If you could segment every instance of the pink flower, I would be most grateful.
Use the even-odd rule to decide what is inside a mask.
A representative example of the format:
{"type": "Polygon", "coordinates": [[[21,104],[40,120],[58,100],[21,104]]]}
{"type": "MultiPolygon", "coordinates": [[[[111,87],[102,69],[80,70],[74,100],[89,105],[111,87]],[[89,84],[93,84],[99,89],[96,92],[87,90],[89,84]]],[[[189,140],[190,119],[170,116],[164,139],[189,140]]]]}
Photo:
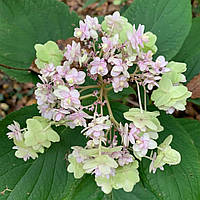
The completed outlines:
{"type": "Polygon", "coordinates": [[[85,21],[86,24],[88,25],[89,29],[100,30],[101,26],[98,21],[98,18],[96,17],[93,18],[88,15],[87,14],[85,21]]]}
{"type": "Polygon", "coordinates": [[[119,165],[122,166],[126,165],[132,162],[133,162],[133,158],[132,155],[130,155],[128,151],[123,151],[121,155],[118,160],[119,165]]]}
{"type": "Polygon", "coordinates": [[[37,83],[37,89],[35,91],[36,98],[37,100],[37,104],[40,105],[44,104],[45,103],[54,103],[55,99],[56,99],[52,92],[52,86],[49,84],[45,84],[37,83]]]}
{"type": "Polygon", "coordinates": [[[110,39],[112,38],[102,37],[102,42],[103,40],[102,47],[102,48],[104,52],[108,52],[112,49],[114,45],[112,40],[110,39]]]}
{"type": "Polygon", "coordinates": [[[122,139],[122,141],[125,147],[128,147],[129,145],[129,143],[134,144],[135,144],[135,139],[139,139],[138,134],[141,133],[141,130],[137,128],[132,124],[128,125],[126,122],[124,126],[123,127],[121,123],[120,122],[120,127],[119,131],[121,135],[122,139]],[[130,129],[130,131],[128,127],[132,128],[130,129]]]}
{"type": "Polygon", "coordinates": [[[63,66],[58,66],[57,65],[56,70],[61,77],[65,77],[65,76],[70,69],[70,63],[66,61],[63,63],[63,66]]]}
{"type": "Polygon", "coordinates": [[[127,70],[128,70],[128,67],[125,62],[124,64],[122,61],[122,59],[117,59],[115,58],[111,61],[116,65],[112,68],[111,72],[111,76],[115,76],[113,77],[119,76],[122,72],[124,76],[128,78],[130,77],[130,76],[127,70]]]}
{"type": "Polygon", "coordinates": [[[139,138],[138,134],[142,132],[140,131],[144,131],[138,128],[132,123],[130,124],[129,125],[130,129],[131,127],[129,134],[129,139],[132,144],[135,144],[135,139],[139,139],[139,138]]]}
{"type": "Polygon", "coordinates": [[[128,20],[125,18],[121,17],[119,12],[117,11],[112,14],[114,15],[109,15],[105,17],[105,19],[107,26],[110,31],[114,30],[117,31],[122,31],[122,27],[128,20]]]}
{"type": "Polygon", "coordinates": [[[77,126],[81,126],[86,127],[87,123],[86,125],[86,119],[91,119],[93,118],[86,113],[80,110],[81,111],[78,111],[68,116],[68,120],[72,121],[71,122],[68,122],[68,126],[69,124],[70,128],[75,128],[77,126]]]}
{"type": "Polygon", "coordinates": [[[55,121],[59,121],[63,119],[66,115],[70,113],[70,112],[61,108],[59,109],[54,109],[53,120],[55,121]]]}
{"type": "Polygon", "coordinates": [[[171,107],[167,109],[166,113],[169,114],[173,114],[175,110],[175,108],[173,107],[171,107]]]}
{"type": "Polygon", "coordinates": [[[81,50],[80,43],[76,43],[75,41],[72,41],[72,45],[70,45],[68,44],[66,48],[66,51],[64,55],[71,65],[72,62],[73,64],[73,60],[74,61],[78,62],[80,57],[81,57],[81,50]]]}
{"type": "MultiPolygon", "coordinates": [[[[155,151],[152,158],[152,162],[150,164],[149,168],[149,172],[150,174],[152,170],[153,171],[153,175],[154,173],[155,175],[157,168],[154,167],[154,163],[156,159],[157,156],[155,151]]],[[[161,168],[159,169],[163,171],[164,169],[163,165],[162,167],[158,167],[161,168]]]]}
{"type": "Polygon", "coordinates": [[[85,81],[85,76],[86,76],[85,72],[81,71],[79,71],[75,68],[72,68],[65,76],[66,81],[68,82],[70,86],[74,86],[72,85],[77,84],[79,85],[84,83],[85,81]]]}
{"type": "Polygon", "coordinates": [[[90,73],[93,75],[98,74],[102,76],[106,75],[108,73],[107,64],[102,57],[102,59],[98,58],[100,57],[95,57],[93,61],[90,63],[92,67],[91,66],[90,73]]]}
{"type": "Polygon", "coordinates": [[[41,116],[47,119],[51,120],[53,117],[54,113],[54,109],[51,108],[50,104],[41,104],[43,105],[38,105],[39,112],[41,113],[41,116]]]}
{"type": "Polygon", "coordinates": [[[73,108],[79,108],[80,106],[80,101],[79,99],[80,95],[78,91],[74,89],[71,89],[71,90],[65,86],[60,85],[60,86],[56,87],[58,88],[54,90],[54,95],[60,99],[61,99],[61,107],[65,108],[66,109],[75,107],[73,108]]]}
{"type": "Polygon", "coordinates": [[[55,74],[56,71],[55,70],[54,64],[47,64],[46,67],[41,69],[41,74],[45,77],[50,77],[55,74]]]}
{"type": "Polygon", "coordinates": [[[128,88],[129,86],[128,81],[127,83],[127,78],[122,75],[121,76],[115,77],[114,77],[112,81],[112,85],[114,90],[114,92],[118,93],[118,92],[123,90],[123,88],[128,88]]]}
{"type": "Polygon", "coordinates": [[[9,139],[16,139],[18,141],[22,141],[23,139],[22,132],[21,134],[20,124],[18,122],[14,121],[14,124],[11,124],[6,127],[12,132],[8,132],[7,135],[9,139]]]}
{"type": "Polygon", "coordinates": [[[119,134],[120,133],[122,138],[122,142],[125,147],[128,147],[129,146],[129,142],[128,133],[129,135],[128,123],[125,123],[124,127],[120,122],[119,134]]]}
{"type": "Polygon", "coordinates": [[[147,51],[149,52],[145,53],[142,52],[139,58],[139,61],[137,63],[141,71],[148,71],[149,69],[149,67],[151,67],[153,63],[152,58],[152,51],[147,51]]]}
{"type": "Polygon", "coordinates": [[[58,74],[54,74],[52,78],[52,80],[55,86],[62,85],[66,84],[65,83],[60,75],[57,73],[58,74]]]}
{"type": "Polygon", "coordinates": [[[133,29],[133,31],[132,32],[128,32],[127,35],[128,38],[131,43],[133,49],[135,49],[139,54],[139,51],[140,47],[144,48],[144,44],[142,43],[148,42],[148,37],[147,39],[144,35],[144,30],[145,26],[140,24],[139,25],[137,31],[134,24],[133,29]]]}
{"type": "Polygon", "coordinates": [[[171,70],[168,68],[166,68],[167,63],[168,64],[167,60],[166,62],[164,56],[160,56],[156,59],[156,63],[155,61],[152,66],[154,71],[158,74],[162,74],[166,72],[168,72],[171,70]]]}
{"type": "Polygon", "coordinates": [[[80,38],[81,41],[85,40],[83,39],[88,39],[90,38],[90,34],[89,30],[88,25],[81,20],[80,19],[79,26],[80,24],[80,28],[75,28],[74,36],[78,38],[80,38]]]}
{"type": "Polygon", "coordinates": [[[98,38],[98,34],[97,31],[101,29],[101,26],[98,21],[97,17],[95,17],[93,18],[87,15],[85,21],[85,22],[87,25],[89,29],[89,34],[93,39],[97,39],[98,38]]]}
{"type": "Polygon", "coordinates": [[[105,134],[104,131],[105,130],[109,130],[111,126],[105,123],[108,121],[108,116],[104,116],[102,117],[97,118],[93,120],[92,121],[92,122],[88,124],[88,127],[87,127],[81,131],[86,133],[83,134],[86,135],[88,137],[92,138],[94,142],[96,141],[95,145],[96,144],[98,144],[99,140],[99,138],[103,138],[105,134]]]}
{"type": "Polygon", "coordinates": [[[148,133],[144,133],[142,137],[139,138],[133,146],[133,149],[137,156],[138,155],[140,157],[142,157],[146,155],[149,148],[150,149],[155,149],[157,147],[157,143],[153,140],[150,138],[148,133]]]}
{"type": "Polygon", "coordinates": [[[144,76],[144,83],[143,81],[144,85],[147,85],[148,90],[152,90],[154,86],[155,86],[159,87],[158,83],[156,81],[160,80],[162,78],[160,76],[156,76],[153,74],[149,72],[150,73],[145,73],[144,76]]]}

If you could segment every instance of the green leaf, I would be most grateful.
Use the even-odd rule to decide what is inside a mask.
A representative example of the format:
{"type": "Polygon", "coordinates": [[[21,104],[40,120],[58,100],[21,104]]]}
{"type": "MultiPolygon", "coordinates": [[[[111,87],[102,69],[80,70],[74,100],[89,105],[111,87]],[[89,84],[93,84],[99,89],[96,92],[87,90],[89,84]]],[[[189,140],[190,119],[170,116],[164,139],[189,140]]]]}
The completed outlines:
{"type": "Polygon", "coordinates": [[[194,18],[192,22],[192,26],[191,30],[182,47],[180,51],[176,56],[174,59],[174,60],[184,62],[187,64],[187,71],[185,72],[186,78],[187,76],[187,81],[189,81],[196,75],[200,73],[200,17],[196,17],[198,18],[194,18]]]}
{"type": "Polygon", "coordinates": [[[107,0],[99,0],[98,6],[102,6],[106,1],[107,0]]]}
{"type": "MultiPolygon", "coordinates": [[[[39,114],[35,106],[30,106],[24,108],[9,115],[4,119],[0,121],[0,181],[0,191],[2,191],[7,187],[13,191],[8,191],[0,198],[4,200],[50,199],[59,200],[80,200],[84,199],[97,200],[156,200],[183,200],[187,199],[192,200],[196,200],[200,198],[200,154],[198,141],[200,136],[200,122],[183,119],[175,119],[164,114],[161,115],[160,120],[165,129],[160,135],[159,142],[163,141],[168,135],[172,134],[174,138],[172,143],[172,147],[180,152],[182,157],[181,163],[176,166],[165,166],[165,171],[157,171],[156,174],[149,174],[148,169],[149,165],[149,161],[144,161],[140,167],[141,181],[145,186],[140,183],[135,186],[132,192],[128,193],[121,190],[113,190],[111,194],[105,195],[96,184],[92,176],[85,176],[81,179],[75,180],[72,174],[67,174],[65,156],[70,150],[70,146],[85,144],[85,139],[80,133],[80,127],[72,130],[64,127],[56,128],[61,137],[61,142],[53,144],[51,148],[47,150],[44,154],[41,154],[37,160],[32,160],[25,162],[14,157],[14,151],[11,149],[13,145],[12,141],[8,140],[6,133],[8,131],[6,128],[8,124],[12,123],[13,119],[19,122],[24,127],[26,119],[39,114]]],[[[128,108],[112,101],[113,113],[118,120],[122,120],[122,112],[128,108]],[[121,109],[121,115],[119,115],[121,109]]]]}
{"type": "Polygon", "coordinates": [[[164,127],[164,131],[160,134],[159,143],[164,140],[167,136],[171,134],[173,135],[172,148],[180,152],[182,158],[181,163],[176,166],[164,166],[165,170],[163,171],[157,170],[155,174],[149,174],[148,169],[150,162],[148,161],[143,161],[142,166],[140,171],[142,177],[142,181],[147,189],[148,189],[160,200],[173,200],[171,199],[183,200],[187,199],[194,200],[200,199],[200,156],[197,149],[188,133],[188,131],[183,124],[174,118],[166,115],[167,114],[162,114],[160,118],[161,123],[164,127]]]}
{"type": "Polygon", "coordinates": [[[136,95],[136,91],[131,87],[129,86],[128,88],[124,88],[121,92],[115,93],[113,89],[110,91],[109,90],[108,97],[111,101],[112,100],[118,100],[116,99],[120,100],[125,97],[127,97],[132,94],[136,95]]]}
{"type": "Polygon", "coordinates": [[[150,162],[148,161],[143,161],[140,169],[141,177],[141,181],[145,186],[145,187],[140,183],[135,186],[132,192],[127,193],[122,190],[113,190],[111,194],[107,195],[102,194],[98,187],[95,187],[94,179],[88,176],[86,176],[82,179],[74,183],[74,190],[71,191],[71,198],[66,198],[65,200],[71,199],[76,200],[82,200],[83,195],[86,199],[97,200],[101,200],[105,199],[112,200],[157,200],[186,200],[184,199],[196,200],[200,198],[200,156],[196,147],[200,148],[198,143],[200,135],[200,122],[196,121],[188,120],[183,120],[183,122],[179,119],[174,118],[162,113],[160,118],[161,122],[165,129],[160,135],[159,142],[162,142],[168,135],[172,134],[173,136],[172,147],[180,152],[182,157],[182,160],[180,164],[176,166],[166,166],[164,171],[157,170],[156,174],[149,174],[148,169],[150,162]],[[189,136],[189,131],[192,134],[192,137],[189,136]],[[195,128],[195,132],[191,131],[195,128]],[[196,146],[194,145],[196,139],[196,146]]]}
{"type": "Polygon", "coordinates": [[[199,106],[200,106],[200,98],[192,99],[191,98],[187,100],[189,101],[187,102],[191,102],[199,106]]]}
{"type": "Polygon", "coordinates": [[[190,136],[194,145],[197,147],[199,153],[200,155],[200,142],[199,144],[200,138],[200,122],[196,120],[188,119],[184,119],[185,118],[181,119],[177,119],[177,120],[184,128],[190,136]]]}
{"type": "Polygon", "coordinates": [[[177,54],[189,32],[191,25],[192,14],[191,9],[190,0],[175,0],[177,1],[171,0],[135,0],[127,10],[125,11],[124,16],[127,17],[130,23],[138,25],[139,24],[144,24],[146,28],[145,27],[145,31],[150,31],[157,35],[157,39],[156,46],[158,46],[158,50],[157,55],[163,55],[166,57],[167,61],[177,54]]]}
{"type": "Polygon", "coordinates": [[[153,193],[144,188],[141,183],[136,184],[132,192],[125,192],[122,190],[114,190],[109,194],[108,195],[104,194],[96,184],[93,177],[89,175],[86,175],[88,176],[84,176],[82,179],[74,181],[73,184],[73,190],[71,190],[69,194],[62,200],[82,200],[84,196],[84,199],[93,200],[157,200],[153,193]]]}
{"type": "Polygon", "coordinates": [[[87,0],[85,4],[83,5],[83,9],[87,8],[88,6],[97,2],[99,0],[87,0]]]}
{"type": "Polygon", "coordinates": [[[68,174],[66,170],[66,166],[65,155],[70,149],[70,145],[75,145],[80,144],[84,142],[84,138],[80,133],[80,129],[76,129],[72,130],[67,128],[61,127],[55,129],[60,134],[61,138],[61,142],[53,144],[51,148],[47,149],[45,153],[40,155],[38,159],[25,162],[21,159],[17,159],[14,155],[15,150],[12,150],[13,142],[7,138],[6,134],[8,131],[6,127],[15,120],[21,124],[24,128],[26,119],[30,118],[33,116],[39,115],[36,106],[30,106],[22,109],[18,111],[14,112],[9,115],[4,119],[0,121],[0,164],[0,191],[3,191],[7,186],[12,192],[6,191],[4,195],[0,197],[0,199],[5,200],[20,200],[35,199],[60,200],[65,197],[67,192],[68,174]],[[71,141],[72,136],[73,134],[73,138],[71,141]]]}
{"type": "MultiPolygon", "coordinates": [[[[0,63],[10,66],[18,68],[23,68],[28,69],[35,58],[35,54],[34,45],[37,43],[44,43],[50,40],[56,41],[60,39],[66,39],[73,36],[73,31],[74,27],[78,24],[78,16],[74,13],[70,13],[68,6],[65,4],[56,0],[19,0],[15,1],[9,0],[0,0],[0,63]]],[[[15,78],[21,82],[37,82],[37,77],[35,74],[24,71],[12,70],[1,67],[0,68],[2,70],[10,76],[15,78]]]]}

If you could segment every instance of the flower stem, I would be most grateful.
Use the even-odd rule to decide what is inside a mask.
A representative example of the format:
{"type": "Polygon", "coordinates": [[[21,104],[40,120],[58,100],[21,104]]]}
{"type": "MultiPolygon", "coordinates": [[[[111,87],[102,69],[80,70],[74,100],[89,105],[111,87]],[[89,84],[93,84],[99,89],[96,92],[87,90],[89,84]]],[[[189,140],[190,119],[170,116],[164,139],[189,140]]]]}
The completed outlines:
{"type": "Polygon", "coordinates": [[[101,139],[100,137],[99,146],[99,155],[101,155],[101,139]]]}
{"type": "Polygon", "coordinates": [[[106,103],[110,117],[111,121],[115,124],[113,125],[116,125],[118,128],[119,124],[115,119],[113,115],[111,107],[108,99],[107,92],[108,91],[104,90],[104,97],[106,101],[106,103]]]}
{"type": "Polygon", "coordinates": [[[145,86],[143,84],[144,92],[144,108],[146,112],[147,110],[147,92],[145,86]]]}
{"type": "Polygon", "coordinates": [[[137,85],[137,89],[139,102],[140,110],[142,114],[143,112],[143,110],[141,100],[140,92],[139,85],[137,81],[135,81],[137,85]]]}
{"type": "Polygon", "coordinates": [[[108,88],[106,88],[104,89],[108,92],[114,88],[112,86],[108,88]]]}
{"type": "Polygon", "coordinates": [[[103,107],[102,103],[103,105],[102,99],[103,101],[103,95],[104,85],[102,85],[100,92],[100,101],[101,105],[100,103],[101,113],[102,117],[103,115],[103,107]]]}
{"type": "Polygon", "coordinates": [[[81,100],[94,96],[93,94],[90,94],[82,96],[81,95],[80,100],[81,100]]]}
{"type": "Polygon", "coordinates": [[[91,85],[87,86],[78,86],[77,88],[82,90],[79,91],[80,93],[88,89],[96,88],[100,88],[99,87],[98,85],[91,85]]]}

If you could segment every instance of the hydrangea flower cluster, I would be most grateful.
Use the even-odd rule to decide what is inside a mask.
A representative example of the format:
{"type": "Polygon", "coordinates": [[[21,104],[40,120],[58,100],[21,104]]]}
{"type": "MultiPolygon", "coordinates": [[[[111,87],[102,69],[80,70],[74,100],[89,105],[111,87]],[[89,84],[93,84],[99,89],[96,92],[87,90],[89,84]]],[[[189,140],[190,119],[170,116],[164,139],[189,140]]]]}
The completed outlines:
{"type": "Polygon", "coordinates": [[[43,45],[39,44],[35,45],[37,58],[35,62],[41,73],[40,77],[41,81],[37,86],[35,93],[41,117],[36,117],[27,120],[27,128],[21,130],[17,122],[7,127],[11,130],[7,136],[15,142],[16,156],[25,160],[29,158],[37,159],[38,153],[44,153],[44,147],[49,148],[52,142],[58,142],[60,138],[56,132],[52,129],[50,125],[65,125],[73,129],[78,126],[84,127],[81,132],[88,140],[86,147],[76,146],[72,147],[72,152],[68,157],[69,164],[67,169],[69,173],[74,173],[74,178],[80,178],[85,174],[94,174],[96,183],[104,193],[109,193],[114,189],[123,189],[127,192],[131,192],[135,184],[139,181],[138,163],[143,157],[151,160],[149,171],[155,173],[158,168],[163,170],[165,164],[174,165],[178,164],[181,159],[180,153],[171,148],[172,136],[168,136],[160,146],[156,141],[163,128],[158,119],[159,111],[147,111],[146,95],[152,93],[151,98],[159,109],[171,114],[175,110],[185,110],[186,99],[192,95],[183,84],[185,77],[182,73],[186,70],[186,64],[173,62],[168,63],[162,55],[153,60],[153,55],[157,52],[156,37],[152,32],[144,32],[144,25],[131,25],[125,17],[120,16],[119,11],[111,15],[107,15],[101,25],[97,19],[87,16],[85,20],[81,20],[79,25],[74,32],[74,40],[66,46],[65,50],[60,50],[57,44],[51,41],[43,45]],[[124,113],[125,124],[116,120],[109,102],[108,94],[112,89],[116,94],[135,84],[138,95],[139,108],[135,107],[124,113]],[[144,92],[144,106],[141,100],[141,91],[142,87],[144,92]],[[106,105],[108,114],[104,114],[106,105]]]}
{"type": "Polygon", "coordinates": [[[51,142],[58,142],[60,141],[60,137],[51,127],[51,125],[48,120],[44,118],[39,116],[35,116],[35,117],[26,120],[27,128],[21,129],[19,123],[14,121],[14,124],[8,126],[8,129],[11,131],[7,133],[7,135],[9,139],[13,139],[13,141],[16,146],[13,147],[13,149],[16,149],[15,156],[19,158],[23,158],[25,162],[26,161],[30,158],[34,159],[38,157],[38,153],[44,153],[44,148],[48,148],[51,146],[51,142]]]}

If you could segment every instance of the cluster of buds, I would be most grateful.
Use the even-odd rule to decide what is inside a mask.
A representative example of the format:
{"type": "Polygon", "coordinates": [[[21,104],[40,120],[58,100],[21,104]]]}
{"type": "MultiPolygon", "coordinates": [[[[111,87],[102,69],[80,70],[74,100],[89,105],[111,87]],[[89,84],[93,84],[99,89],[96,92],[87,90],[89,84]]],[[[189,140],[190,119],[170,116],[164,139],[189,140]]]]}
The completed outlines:
{"type": "Polygon", "coordinates": [[[74,31],[74,40],[67,44],[64,50],[60,50],[57,44],[51,41],[43,45],[39,44],[35,45],[37,58],[35,62],[41,73],[41,83],[38,83],[35,93],[39,110],[42,117],[36,117],[27,120],[28,128],[22,133],[17,123],[8,127],[12,132],[8,134],[9,138],[13,138],[17,149],[16,156],[26,160],[30,157],[35,159],[38,152],[43,153],[45,147],[49,147],[52,142],[59,142],[59,136],[50,128],[51,124],[68,126],[72,128],[79,126],[83,127],[81,133],[87,137],[88,141],[85,147],[76,146],[72,147],[72,153],[68,156],[69,164],[67,171],[74,174],[75,178],[80,178],[85,174],[94,174],[96,183],[105,193],[109,193],[113,190],[122,188],[129,193],[139,180],[138,163],[143,157],[151,160],[149,171],[155,173],[158,168],[162,170],[165,164],[174,165],[178,164],[181,159],[180,153],[170,147],[172,136],[168,136],[163,143],[158,146],[156,141],[163,128],[158,119],[159,111],[147,112],[147,94],[152,94],[151,98],[159,109],[171,113],[175,110],[185,110],[186,99],[192,94],[180,83],[186,81],[183,73],[186,69],[185,63],[167,62],[163,56],[159,56],[154,62],[153,57],[157,50],[156,43],[156,36],[150,32],[144,33],[144,25],[139,25],[137,29],[135,25],[131,25],[126,18],[120,16],[119,12],[107,16],[100,25],[98,19],[87,16],[74,31]],[[108,94],[112,89],[116,94],[129,87],[136,84],[139,108],[132,108],[124,114],[124,118],[130,122],[123,124],[115,119],[109,101],[108,94]],[[141,100],[141,87],[144,92],[144,106],[141,100]],[[108,109],[105,115],[105,105],[108,109]],[[35,130],[29,126],[35,126],[35,130]],[[152,151],[157,149],[157,153],[152,151]]]}

